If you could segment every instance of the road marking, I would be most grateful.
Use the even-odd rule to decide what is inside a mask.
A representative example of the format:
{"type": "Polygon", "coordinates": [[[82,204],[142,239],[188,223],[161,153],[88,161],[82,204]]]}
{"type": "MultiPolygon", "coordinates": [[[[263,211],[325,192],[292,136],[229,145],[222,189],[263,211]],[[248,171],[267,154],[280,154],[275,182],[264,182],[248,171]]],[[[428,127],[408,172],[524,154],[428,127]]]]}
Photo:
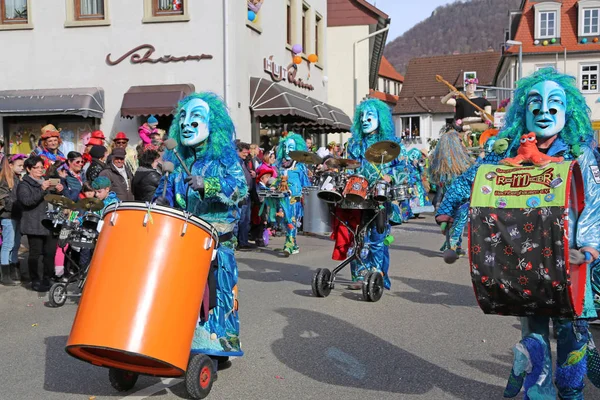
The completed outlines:
{"type": "Polygon", "coordinates": [[[166,389],[179,383],[183,380],[182,379],[170,378],[164,378],[158,383],[140,390],[130,395],[124,397],[119,400],[142,400],[156,393],[166,389]]]}

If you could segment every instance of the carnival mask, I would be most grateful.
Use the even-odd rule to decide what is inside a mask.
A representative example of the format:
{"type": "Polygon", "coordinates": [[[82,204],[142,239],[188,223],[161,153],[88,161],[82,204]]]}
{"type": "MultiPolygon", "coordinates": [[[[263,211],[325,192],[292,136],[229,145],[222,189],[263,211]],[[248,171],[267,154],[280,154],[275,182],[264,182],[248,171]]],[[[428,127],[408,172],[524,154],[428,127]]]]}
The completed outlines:
{"type": "Polygon", "coordinates": [[[290,153],[291,152],[296,150],[296,144],[294,140],[287,140],[284,145],[285,157],[286,160],[291,160],[290,153]]]}
{"type": "Polygon", "coordinates": [[[180,140],[182,145],[193,147],[198,145],[205,141],[209,134],[209,121],[210,109],[207,103],[200,99],[191,99],[180,112],[179,119],[181,129],[180,140]]]}
{"type": "Polygon", "coordinates": [[[527,108],[526,117],[526,123],[527,129],[531,132],[535,132],[537,137],[544,138],[552,137],[560,132],[565,127],[566,103],[566,95],[564,90],[558,83],[551,81],[544,81],[535,85],[528,94],[526,104],[527,108]]]}
{"type": "Polygon", "coordinates": [[[366,108],[362,113],[361,117],[362,129],[363,134],[370,134],[376,131],[379,127],[379,120],[377,111],[373,108],[366,108]]]}

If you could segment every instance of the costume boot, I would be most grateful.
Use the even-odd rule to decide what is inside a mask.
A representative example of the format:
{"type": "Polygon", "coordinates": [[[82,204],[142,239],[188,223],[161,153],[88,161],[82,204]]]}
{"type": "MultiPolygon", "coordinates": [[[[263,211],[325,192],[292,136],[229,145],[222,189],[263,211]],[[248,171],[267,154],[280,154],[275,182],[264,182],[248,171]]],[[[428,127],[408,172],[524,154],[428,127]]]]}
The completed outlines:
{"type": "Polygon", "coordinates": [[[1,276],[0,283],[5,286],[16,286],[17,284],[11,279],[10,274],[10,266],[8,265],[2,265],[0,266],[1,270],[1,276]]]}
{"type": "Polygon", "coordinates": [[[11,263],[10,266],[10,276],[12,280],[16,283],[21,283],[21,277],[20,264],[16,263],[11,263]]]}

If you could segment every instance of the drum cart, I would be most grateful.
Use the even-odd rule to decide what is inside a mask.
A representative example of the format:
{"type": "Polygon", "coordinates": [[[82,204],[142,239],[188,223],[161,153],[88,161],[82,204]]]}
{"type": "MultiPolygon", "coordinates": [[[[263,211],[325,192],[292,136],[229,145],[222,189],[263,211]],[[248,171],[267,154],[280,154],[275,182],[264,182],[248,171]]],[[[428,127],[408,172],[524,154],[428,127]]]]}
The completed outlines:
{"type": "MultiPolygon", "coordinates": [[[[361,254],[364,248],[364,238],[367,230],[374,221],[376,221],[378,231],[382,233],[385,229],[386,212],[383,205],[379,205],[374,208],[375,213],[374,216],[358,225],[353,231],[348,224],[332,212],[335,218],[346,227],[349,231],[353,233],[353,250],[346,259],[331,271],[326,268],[318,268],[313,276],[311,285],[313,294],[317,297],[327,297],[335,286],[336,277],[339,272],[352,262],[355,261],[362,263],[362,258],[361,254]]],[[[383,294],[384,290],[384,285],[383,276],[381,272],[375,270],[367,272],[362,283],[362,294],[365,301],[374,302],[379,301],[383,294]]],[[[357,284],[355,282],[343,280],[337,280],[341,283],[357,284]]]]}

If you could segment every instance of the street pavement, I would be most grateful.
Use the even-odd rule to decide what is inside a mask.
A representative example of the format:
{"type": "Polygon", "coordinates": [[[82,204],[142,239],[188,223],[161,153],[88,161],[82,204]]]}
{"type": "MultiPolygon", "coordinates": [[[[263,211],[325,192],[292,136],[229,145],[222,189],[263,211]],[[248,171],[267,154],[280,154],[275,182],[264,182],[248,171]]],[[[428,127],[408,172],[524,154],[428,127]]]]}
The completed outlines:
{"type": "MultiPolygon", "coordinates": [[[[241,335],[245,355],[221,370],[208,399],[366,399],[461,399],[470,400],[501,399],[505,383],[511,368],[511,347],[521,338],[518,318],[484,315],[477,306],[470,282],[467,259],[462,258],[452,265],[445,265],[438,251],[443,239],[430,215],[394,228],[395,241],[390,247],[392,288],[376,303],[363,302],[360,292],[348,290],[339,283],[328,298],[316,298],[311,295],[310,283],[313,272],[320,267],[333,268],[336,264],[331,258],[332,243],[327,237],[299,236],[300,254],[284,259],[271,249],[283,246],[283,238],[272,239],[270,250],[237,253],[239,268],[241,335]]],[[[66,355],[64,348],[77,307],[71,301],[61,308],[50,308],[45,305],[46,298],[21,287],[12,288],[0,287],[0,399],[88,400],[115,399],[187,399],[187,394],[183,380],[141,377],[132,392],[118,393],[109,384],[107,370],[83,362],[66,355]]],[[[600,398],[600,390],[587,383],[586,399],[600,398]]],[[[598,339],[600,328],[591,330],[598,339]]],[[[349,271],[345,270],[342,276],[349,277],[349,271]]],[[[127,259],[124,251],[124,269],[127,259]]]]}

